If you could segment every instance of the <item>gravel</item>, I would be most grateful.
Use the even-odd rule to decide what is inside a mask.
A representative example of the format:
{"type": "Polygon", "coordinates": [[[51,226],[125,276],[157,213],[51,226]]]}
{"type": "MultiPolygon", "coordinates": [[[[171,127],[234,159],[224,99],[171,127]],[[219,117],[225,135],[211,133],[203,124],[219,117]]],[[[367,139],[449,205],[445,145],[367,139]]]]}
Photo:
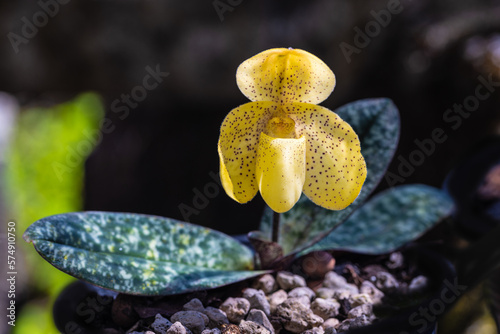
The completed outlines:
{"type": "MultiPolygon", "coordinates": [[[[408,277],[405,282],[399,280],[388,270],[379,265],[371,265],[357,271],[358,274],[364,273],[363,280],[351,273],[349,281],[345,277],[334,271],[327,272],[324,280],[319,282],[314,290],[307,286],[303,277],[285,271],[279,272],[274,275],[268,274],[263,275],[253,281],[250,286],[242,291],[242,297],[231,297],[220,301],[215,305],[205,307],[200,299],[194,298],[182,306],[183,311],[176,312],[168,319],[157,313],[148,331],[132,333],[141,334],[174,334],[181,333],[192,334],[278,334],[282,332],[302,334],[334,334],[369,325],[377,320],[373,310],[375,305],[382,303],[387,295],[405,289],[410,293],[420,292],[428,286],[427,278],[423,276],[408,277]]],[[[387,268],[391,267],[397,273],[403,270],[402,255],[398,253],[390,257],[386,264],[387,268]]]]}

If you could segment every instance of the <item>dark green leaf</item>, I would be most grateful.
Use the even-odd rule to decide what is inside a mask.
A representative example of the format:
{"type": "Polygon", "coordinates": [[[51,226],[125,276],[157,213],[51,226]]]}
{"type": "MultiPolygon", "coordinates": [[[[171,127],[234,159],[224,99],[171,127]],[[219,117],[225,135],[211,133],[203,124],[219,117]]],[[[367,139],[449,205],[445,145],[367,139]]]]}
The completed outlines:
{"type": "Polygon", "coordinates": [[[377,195],[350,216],[348,220],[333,231],[321,241],[301,252],[301,256],[313,251],[324,250],[345,250],[359,253],[372,254],[382,254],[390,252],[417,238],[444,218],[450,215],[454,207],[453,203],[450,197],[440,190],[426,185],[406,185],[387,190],[377,195]]]}
{"type": "Polygon", "coordinates": [[[38,252],[50,263],[59,269],[73,276],[99,286],[128,294],[159,295],[175,294],[225,285],[261,274],[263,272],[253,271],[253,255],[250,249],[228,236],[216,231],[166,218],[128,213],[88,212],[62,214],[44,218],[31,225],[24,234],[24,239],[28,242],[32,242],[38,252]]]}
{"type": "MultiPolygon", "coordinates": [[[[336,226],[344,221],[358,206],[362,204],[379,183],[385,172],[391,160],[398,143],[400,123],[398,110],[391,100],[382,98],[380,99],[368,99],[353,102],[341,107],[335,111],[342,119],[349,123],[358,135],[361,143],[361,151],[366,162],[368,171],[366,180],[358,197],[349,207],[340,211],[332,211],[324,209],[316,205],[303,195],[295,207],[281,216],[279,244],[283,247],[285,255],[300,251],[325,236],[336,226]]],[[[270,236],[272,221],[272,212],[269,208],[264,215],[261,226],[261,230],[266,236],[270,236]]]]}

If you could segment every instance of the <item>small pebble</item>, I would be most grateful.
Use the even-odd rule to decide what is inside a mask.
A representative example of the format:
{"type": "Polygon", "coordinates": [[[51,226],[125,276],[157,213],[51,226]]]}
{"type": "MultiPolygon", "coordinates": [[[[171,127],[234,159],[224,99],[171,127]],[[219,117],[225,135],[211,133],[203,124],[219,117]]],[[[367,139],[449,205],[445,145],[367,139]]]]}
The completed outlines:
{"type": "Polygon", "coordinates": [[[224,324],[220,326],[221,332],[221,334],[239,334],[241,333],[239,328],[237,325],[231,324],[224,324]]]}
{"type": "Polygon", "coordinates": [[[365,281],[361,284],[360,291],[362,294],[366,294],[370,296],[374,304],[379,304],[385,296],[383,292],[378,289],[374,284],[369,281],[365,281]]]}
{"type": "Polygon", "coordinates": [[[335,289],[342,288],[347,284],[348,284],[346,279],[342,276],[333,271],[329,271],[325,276],[325,278],[323,282],[323,287],[331,288],[335,289]]]}
{"type": "Polygon", "coordinates": [[[325,333],[323,334],[337,334],[337,330],[335,328],[331,327],[326,327],[325,329],[325,333]]]}
{"type": "Polygon", "coordinates": [[[336,318],[328,318],[330,319],[326,319],[323,324],[323,328],[327,329],[327,328],[331,327],[332,328],[336,328],[340,323],[340,321],[336,318]]]}
{"type": "Polygon", "coordinates": [[[335,290],[333,297],[338,300],[349,299],[351,296],[359,293],[359,291],[355,291],[348,289],[337,289],[339,290],[335,290]]]}
{"type": "Polygon", "coordinates": [[[354,321],[354,319],[345,319],[345,320],[341,322],[339,326],[337,328],[338,332],[342,332],[347,331],[350,329],[351,325],[354,321]]]}
{"type": "Polygon", "coordinates": [[[250,303],[247,299],[243,298],[235,298],[229,297],[219,308],[226,313],[229,321],[238,325],[240,321],[244,319],[250,309],[250,303]]]}
{"type": "Polygon", "coordinates": [[[154,322],[151,324],[151,328],[156,332],[159,334],[165,334],[170,327],[172,326],[172,322],[165,318],[159,314],[156,314],[154,322]]]}
{"type": "Polygon", "coordinates": [[[217,328],[212,328],[214,329],[207,329],[203,330],[201,334],[221,334],[221,330],[217,328]]]}
{"type": "Polygon", "coordinates": [[[306,282],[304,278],[298,275],[283,271],[279,272],[278,273],[276,279],[277,282],[280,287],[285,290],[290,290],[297,287],[304,287],[306,286],[306,282]]]}
{"type": "Polygon", "coordinates": [[[293,299],[288,299],[278,306],[276,310],[276,316],[280,318],[282,322],[285,329],[293,333],[301,333],[306,330],[315,327],[321,326],[323,323],[323,319],[312,312],[310,308],[306,307],[299,302],[293,299]]]}
{"type": "Polygon", "coordinates": [[[180,322],[184,326],[191,331],[196,334],[200,334],[205,328],[209,322],[209,318],[205,314],[195,311],[179,311],[172,316],[171,319],[172,322],[180,322]]]}
{"type": "Polygon", "coordinates": [[[288,298],[288,300],[295,300],[299,302],[306,307],[308,307],[309,308],[311,304],[311,301],[309,297],[307,296],[298,296],[300,297],[296,297],[288,298]]]}
{"type": "Polygon", "coordinates": [[[365,304],[373,304],[373,302],[371,298],[368,294],[366,294],[360,293],[362,294],[358,294],[350,296],[348,299],[352,307],[356,307],[365,304]]]}
{"type": "Polygon", "coordinates": [[[260,277],[254,282],[252,287],[258,290],[262,290],[265,294],[270,294],[278,289],[278,285],[275,279],[272,275],[268,274],[266,274],[260,277]]]}
{"type": "Polygon", "coordinates": [[[352,294],[359,294],[359,288],[354,284],[349,283],[347,284],[342,288],[347,290],[352,294]]]}
{"type": "Polygon", "coordinates": [[[359,328],[370,325],[372,323],[370,319],[366,315],[362,315],[362,316],[355,318],[349,318],[345,320],[341,323],[337,329],[338,332],[348,331],[350,329],[354,329],[359,328]]]}
{"type": "Polygon", "coordinates": [[[246,319],[247,321],[251,321],[256,323],[262,326],[268,330],[271,334],[274,334],[275,332],[274,328],[268,318],[262,310],[255,309],[251,309],[253,310],[250,310],[248,315],[246,319]]]}
{"type": "Polygon", "coordinates": [[[386,263],[386,266],[390,269],[397,269],[402,267],[404,263],[404,258],[401,252],[393,252],[392,254],[391,252],[389,259],[386,263]]]}
{"type": "Polygon", "coordinates": [[[372,276],[375,281],[375,275],[380,272],[384,272],[387,271],[386,268],[378,264],[370,264],[372,265],[368,265],[362,268],[362,271],[366,273],[368,276],[372,276]]]}
{"type": "Polygon", "coordinates": [[[386,292],[388,291],[392,291],[398,288],[399,284],[395,277],[391,274],[387,272],[380,272],[376,274],[376,279],[375,286],[379,289],[386,292]]]}
{"type": "Polygon", "coordinates": [[[283,327],[279,317],[275,316],[273,316],[269,319],[275,331],[275,333],[280,333],[283,329],[283,327]]]}
{"type": "Polygon", "coordinates": [[[194,311],[203,312],[204,308],[203,304],[202,303],[199,299],[195,298],[189,302],[185,304],[184,303],[183,310],[188,311],[194,311]]]}
{"type": "Polygon", "coordinates": [[[412,279],[408,288],[409,292],[412,293],[416,293],[424,291],[428,284],[428,280],[427,277],[421,275],[412,279]]]}
{"type": "Polygon", "coordinates": [[[316,290],[316,296],[320,298],[327,299],[334,298],[335,292],[335,290],[331,288],[328,288],[322,287],[316,290]]]}
{"type": "Polygon", "coordinates": [[[240,332],[243,334],[270,334],[270,331],[261,325],[256,323],[252,321],[248,321],[242,320],[239,325],[240,332]]]}
{"type": "Polygon", "coordinates": [[[302,332],[302,334],[324,334],[325,332],[323,328],[321,327],[314,327],[314,328],[306,330],[307,331],[302,332]]]}
{"type": "Polygon", "coordinates": [[[316,298],[312,303],[311,305],[311,309],[313,313],[319,316],[325,320],[337,316],[339,313],[340,304],[335,300],[333,299],[328,300],[320,298],[316,298]]]}
{"type": "Polygon", "coordinates": [[[217,327],[218,327],[222,324],[226,324],[229,323],[227,316],[224,311],[221,310],[217,308],[211,307],[207,307],[203,312],[209,319],[209,321],[208,326],[212,328],[217,327]]]}
{"type": "Polygon", "coordinates": [[[314,291],[311,289],[307,287],[298,287],[293,289],[288,293],[288,297],[291,298],[295,298],[305,296],[310,300],[312,300],[315,296],[316,295],[314,291]]]}
{"type": "Polygon", "coordinates": [[[183,326],[180,322],[175,322],[167,331],[166,333],[169,334],[187,334],[192,332],[190,331],[183,326]]]}
{"type": "Polygon", "coordinates": [[[222,324],[220,328],[221,334],[240,334],[240,328],[237,326],[233,324],[222,324]]]}
{"type": "Polygon", "coordinates": [[[359,290],[357,286],[353,284],[347,282],[347,280],[342,276],[333,271],[327,273],[323,282],[323,287],[328,288],[335,290],[334,297],[337,299],[342,299],[349,297],[346,295],[358,294],[359,290]],[[343,294],[342,298],[338,295],[343,294]]]}
{"type": "Polygon", "coordinates": [[[243,292],[243,298],[245,298],[247,299],[252,296],[260,292],[259,291],[259,290],[252,288],[246,288],[243,292]]]}
{"type": "Polygon", "coordinates": [[[247,299],[250,303],[250,308],[253,309],[259,309],[263,311],[267,316],[270,316],[270,305],[267,299],[265,293],[261,290],[257,290],[252,288],[248,288],[243,291],[243,297],[247,299]]]}
{"type": "Polygon", "coordinates": [[[268,302],[269,300],[271,314],[274,314],[277,306],[286,300],[288,297],[287,293],[283,290],[282,289],[275,292],[271,295],[268,298],[268,302]]]}
{"type": "Polygon", "coordinates": [[[347,318],[357,318],[363,315],[365,315],[370,318],[373,316],[373,308],[371,304],[365,304],[358,306],[351,309],[348,313],[347,318]]]}

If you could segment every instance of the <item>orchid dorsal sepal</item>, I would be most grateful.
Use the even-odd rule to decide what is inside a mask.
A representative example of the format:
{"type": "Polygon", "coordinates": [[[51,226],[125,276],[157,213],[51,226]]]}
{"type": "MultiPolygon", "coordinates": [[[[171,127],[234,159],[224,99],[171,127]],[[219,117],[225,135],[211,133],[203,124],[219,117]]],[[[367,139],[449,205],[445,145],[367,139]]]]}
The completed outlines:
{"type": "Polygon", "coordinates": [[[292,102],[303,102],[317,104],[325,100],[333,91],[336,82],[334,74],[324,62],[312,54],[303,50],[288,48],[277,48],[264,51],[245,61],[238,67],[236,76],[238,86],[242,93],[252,101],[273,101],[282,104],[292,102]]]}

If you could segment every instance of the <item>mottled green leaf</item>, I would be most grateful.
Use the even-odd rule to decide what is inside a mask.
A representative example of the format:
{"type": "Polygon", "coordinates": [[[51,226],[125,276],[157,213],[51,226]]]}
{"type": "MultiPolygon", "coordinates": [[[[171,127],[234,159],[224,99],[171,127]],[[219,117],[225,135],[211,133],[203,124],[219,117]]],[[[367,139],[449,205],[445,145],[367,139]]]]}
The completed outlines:
{"type": "Polygon", "coordinates": [[[301,256],[313,251],[326,250],[345,250],[359,253],[372,254],[382,254],[390,252],[417,238],[444,218],[450,215],[454,207],[453,202],[449,196],[439,189],[424,185],[405,185],[387,190],[377,195],[352,214],[346,222],[339,226],[323,239],[314,245],[301,252],[301,256]]]}
{"type": "MultiPolygon", "coordinates": [[[[375,188],[383,176],[391,160],[398,143],[400,123],[398,110],[391,100],[382,98],[380,99],[369,99],[356,101],[341,107],[335,111],[341,118],[351,125],[359,137],[361,145],[361,152],[366,162],[368,171],[366,180],[358,197],[350,206],[343,210],[337,211],[331,211],[320,207],[316,205],[303,195],[297,204],[289,211],[282,214],[281,219],[279,244],[283,247],[285,255],[300,251],[325,236],[336,226],[344,221],[355,209],[361,205],[375,188]]],[[[269,237],[271,233],[272,217],[272,211],[267,209],[262,219],[261,230],[269,237]]]]}
{"type": "Polygon", "coordinates": [[[30,226],[24,234],[24,239],[28,242],[32,242],[36,250],[50,263],[59,269],[73,276],[101,287],[131,294],[152,295],[166,295],[216,287],[238,281],[261,274],[263,272],[253,271],[253,255],[250,249],[232,238],[214,230],[166,218],[145,215],[126,213],[92,212],[82,212],[57,215],[41,219],[30,226]]]}

